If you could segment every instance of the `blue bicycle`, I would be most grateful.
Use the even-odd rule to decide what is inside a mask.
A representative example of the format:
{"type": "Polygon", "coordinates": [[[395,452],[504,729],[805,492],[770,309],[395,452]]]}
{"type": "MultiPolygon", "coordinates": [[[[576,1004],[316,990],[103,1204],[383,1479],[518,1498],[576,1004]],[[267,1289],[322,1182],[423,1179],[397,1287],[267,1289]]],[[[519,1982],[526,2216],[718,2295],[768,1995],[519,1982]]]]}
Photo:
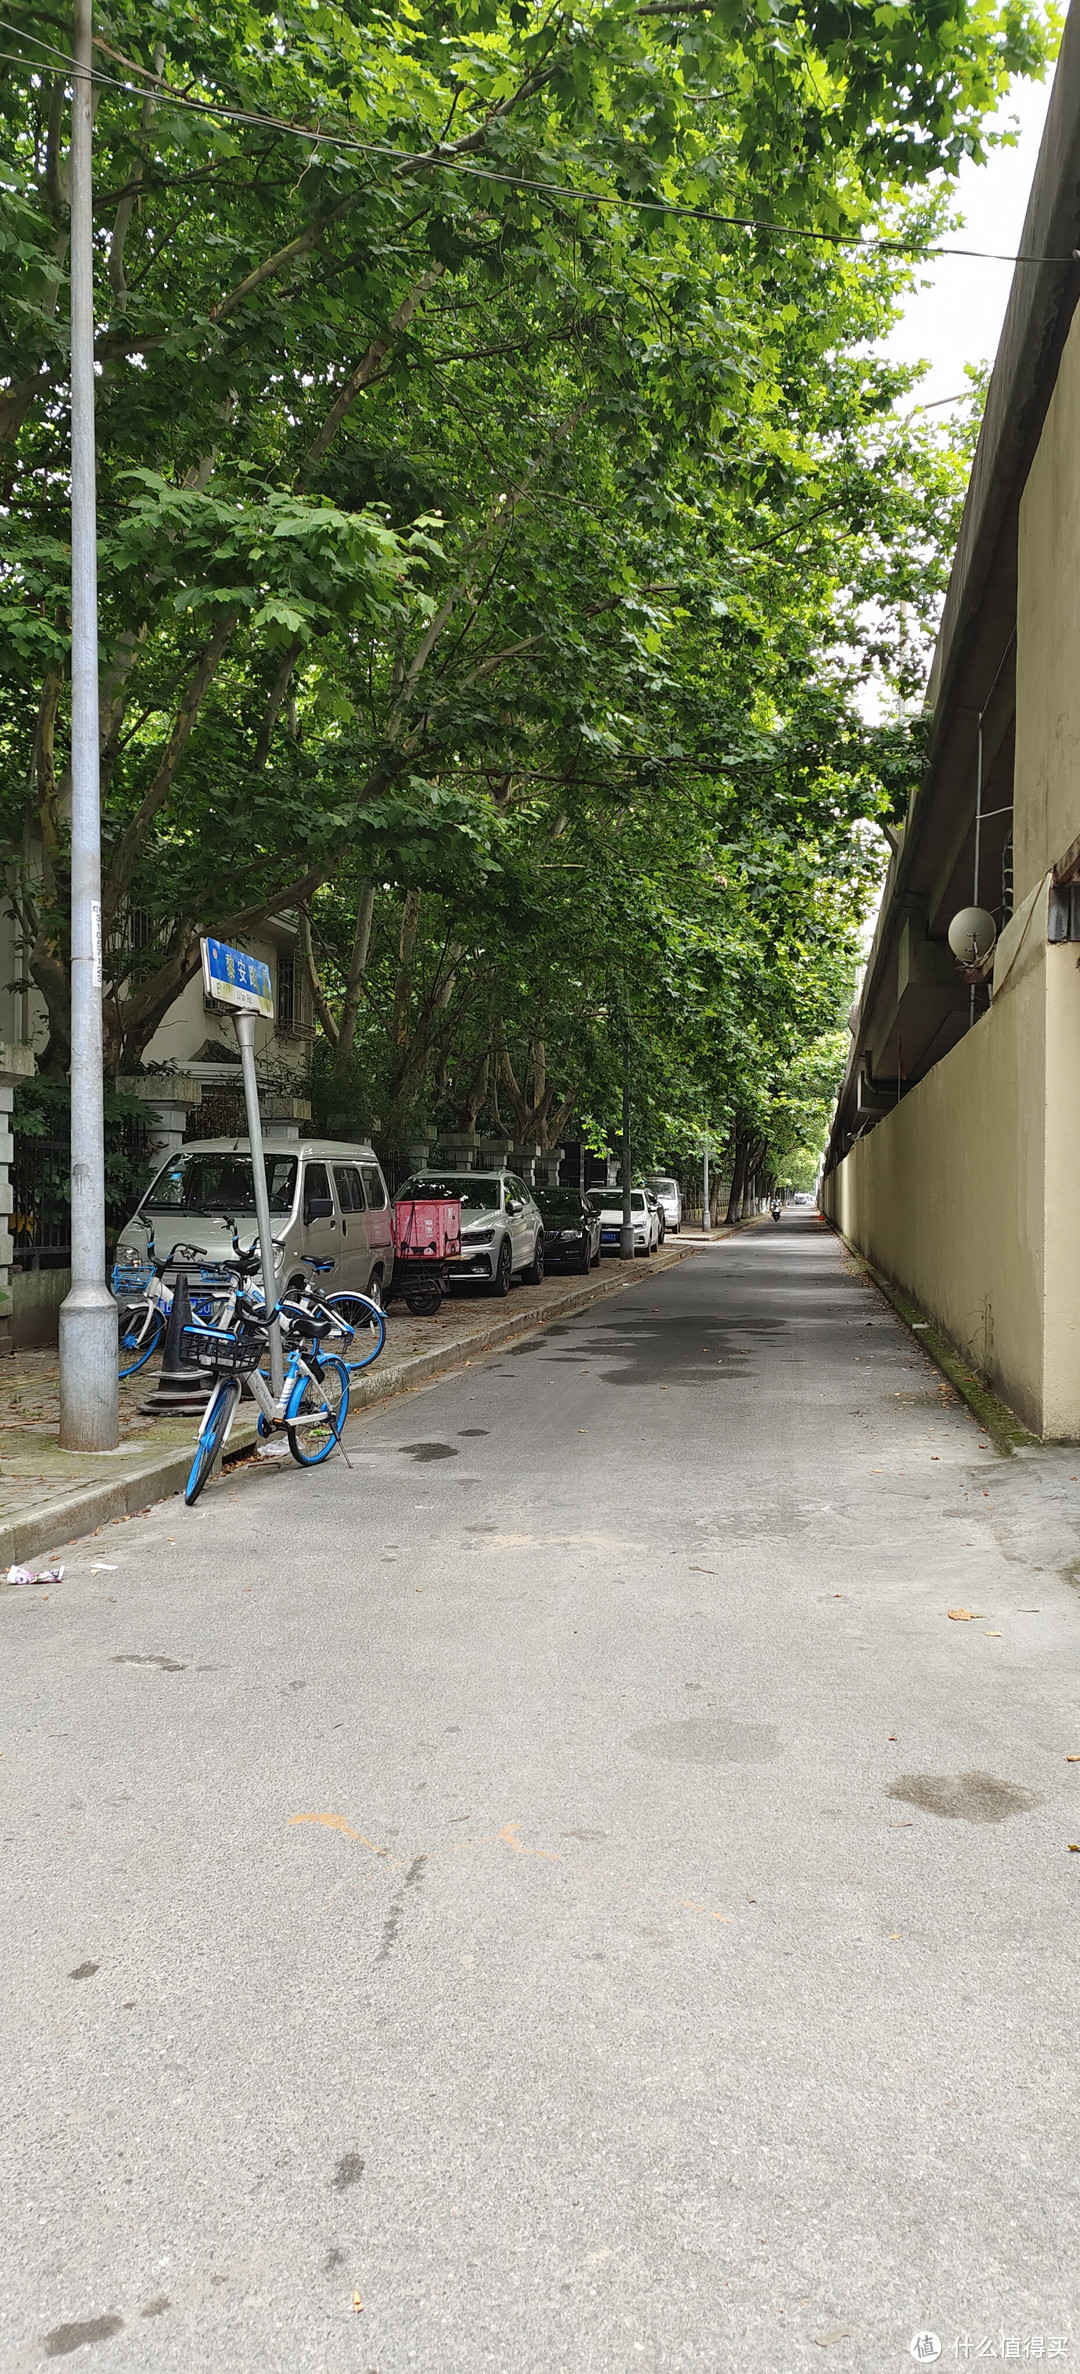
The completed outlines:
{"type": "Polygon", "coordinates": [[[329,1259],[303,1256],[304,1265],[312,1272],[304,1300],[310,1296],[318,1308],[334,1313],[350,1332],[351,1340],[342,1355],[351,1374],[372,1364],[381,1354],[386,1338],[386,1317],[381,1305],[361,1292],[338,1290],[316,1299],[315,1277],[333,1269],[334,1263],[329,1259]]]}
{"type": "Polygon", "coordinates": [[[185,1491],[186,1505],[194,1505],[226,1446],[245,1383],[260,1409],[260,1435],[283,1426],[292,1458],[305,1468],[323,1463],[338,1445],[349,1408],[349,1374],[343,1360],[321,1349],[326,1338],[339,1336],[344,1324],[328,1312],[284,1299],[273,1312],[282,1328],[285,1371],[281,1393],[275,1396],[261,1366],[268,1356],[269,1340],[264,1308],[239,1297],[234,1324],[227,1328],[196,1326],[183,1331],[193,1360],[215,1376],[185,1491]]]}

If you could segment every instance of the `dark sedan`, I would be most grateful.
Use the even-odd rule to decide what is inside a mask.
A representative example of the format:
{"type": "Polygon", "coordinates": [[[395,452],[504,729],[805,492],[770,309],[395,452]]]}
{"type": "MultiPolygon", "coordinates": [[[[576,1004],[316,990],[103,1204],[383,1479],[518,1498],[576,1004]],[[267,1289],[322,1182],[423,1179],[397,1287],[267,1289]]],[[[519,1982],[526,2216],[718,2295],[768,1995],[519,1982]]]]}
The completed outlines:
{"type": "Polygon", "coordinates": [[[544,1224],[544,1262],[549,1269],[555,1263],[564,1263],[584,1274],[600,1260],[600,1219],[583,1193],[576,1189],[548,1188],[535,1191],[544,1224]]]}

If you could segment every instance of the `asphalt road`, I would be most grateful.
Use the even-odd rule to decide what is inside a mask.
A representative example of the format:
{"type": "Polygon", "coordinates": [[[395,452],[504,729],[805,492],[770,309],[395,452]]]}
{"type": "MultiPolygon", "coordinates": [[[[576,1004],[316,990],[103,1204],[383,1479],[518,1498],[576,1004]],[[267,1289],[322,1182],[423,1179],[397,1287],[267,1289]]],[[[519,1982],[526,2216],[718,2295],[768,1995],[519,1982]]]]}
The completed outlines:
{"type": "Polygon", "coordinates": [[[0,2365],[21,2370],[67,2355],[101,2373],[603,2374],[910,2366],[913,2336],[936,2334],[942,2357],[1080,2357],[1076,2111],[1080,1757],[1077,1452],[1001,1458],[812,1214],[746,1232],[603,1305],[359,1422],[345,1464],[227,1478],[190,1514],[175,1500],[78,1546],[61,1587],[3,1594],[1,1975],[4,2029],[0,2365]]]}

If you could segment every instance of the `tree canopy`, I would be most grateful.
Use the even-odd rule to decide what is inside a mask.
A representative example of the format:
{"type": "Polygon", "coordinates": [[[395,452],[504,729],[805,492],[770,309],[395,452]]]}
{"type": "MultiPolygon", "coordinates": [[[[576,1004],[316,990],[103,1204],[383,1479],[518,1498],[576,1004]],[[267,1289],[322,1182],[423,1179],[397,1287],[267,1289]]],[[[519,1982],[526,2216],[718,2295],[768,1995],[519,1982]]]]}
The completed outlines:
{"type": "MultiPolygon", "coordinates": [[[[911,734],[864,723],[869,673],[911,695],[919,680],[963,484],[964,444],[896,410],[906,375],[870,354],[1009,77],[1042,70],[1048,35],[1037,9],[987,0],[921,0],[907,7],[698,0],[449,0],[447,5],[252,5],[116,0],[97,9],[95,147],[106,1023],[110,1067],[132,1070],[198,962],[198,938],[298,910],[322,1039],[317,1065],[327,1103],[401,1136],[422,1117],[503,1119],[543,1143],[571,1110],[609,1129],[625,1030],[634,1038],[637,1111],[659,1150],[710,1122],[782,1153],[822,1094],[818,1046],[844,1011],[875,862],[867,823],[901,805],[919,755],[911,734]]],[[[0,645],[0,862],[49,1027],[42,1066],[61,1073],[68,1050],[67,17],[14,0],[0,99],[3,168],[0,645]]]]}

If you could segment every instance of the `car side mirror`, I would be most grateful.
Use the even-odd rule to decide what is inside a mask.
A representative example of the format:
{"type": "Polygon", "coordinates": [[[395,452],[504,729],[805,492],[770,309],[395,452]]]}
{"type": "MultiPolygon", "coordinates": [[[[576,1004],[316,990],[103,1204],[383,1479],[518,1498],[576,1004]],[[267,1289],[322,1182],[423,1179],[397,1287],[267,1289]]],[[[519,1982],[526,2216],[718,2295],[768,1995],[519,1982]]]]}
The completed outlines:
{"type": "Polygon", "coordinates": [[[332,1218],[334,1205],[329,1197],[311,1196],[305,1199],[304,1210],[304,1224],[308,1225],[317,1220],[332,1218]]]}
{"type": "Polygon", "coordinates": [[[520,1201],[516,1199],[507,1197],[505,1208],[508,1215],[512,1217],[517,1215],[520,1211],[522,1207],[520,1201]]]}

